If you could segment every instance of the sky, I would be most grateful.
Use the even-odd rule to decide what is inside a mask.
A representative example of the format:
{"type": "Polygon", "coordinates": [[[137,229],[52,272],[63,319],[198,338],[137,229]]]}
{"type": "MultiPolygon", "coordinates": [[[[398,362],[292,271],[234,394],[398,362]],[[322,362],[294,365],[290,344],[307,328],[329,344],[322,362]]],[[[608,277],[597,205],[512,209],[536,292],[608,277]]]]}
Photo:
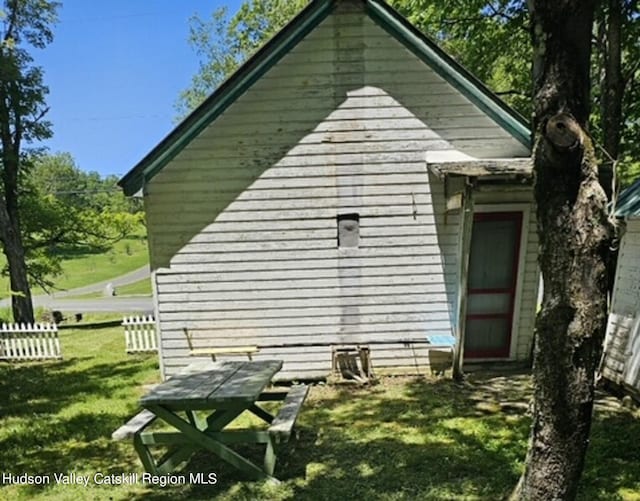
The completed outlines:
{"type": "Polygon", "coordinates": [[[174,106],[180,92],[187,88],[198,67],[198,57],[188,44],[189,18],[194,14],[207,18],[218,6],[227,5],[231,14],[238,10],[241,0],[112,0],[101,2],[90,0],[62,0],[58,23],[54,28],[54,42],[44,49],[31,51],[36,63],[44,69],[44,80],[50,92],[46,100],[50,108],[48,118],[53,124],[53,138],[45,143],[51,152],[70,152],[81,170],[98,172],[102,175],[124,175],[175,127],[176,110],[174,106]]]}

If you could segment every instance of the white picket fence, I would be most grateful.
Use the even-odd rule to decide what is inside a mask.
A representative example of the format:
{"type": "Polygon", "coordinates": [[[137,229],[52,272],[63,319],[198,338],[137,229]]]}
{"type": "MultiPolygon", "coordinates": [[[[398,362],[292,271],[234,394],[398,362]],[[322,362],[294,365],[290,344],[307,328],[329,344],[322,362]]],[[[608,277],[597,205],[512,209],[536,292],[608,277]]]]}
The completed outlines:
{"type": "Polygon", "coordinates": [[[31,323],[8,324],[2,323],[0,330],[0,359],[11,360],[31,360],[60,359],[62,358],[58,333],[57,325],[50,323],[31,323]]]}
{"type": "Polygon", "coordinates": [[[125,334],[126,352],[129,353],[152,352],[157,352],[157,345],[156,326],[154,317],[150,315],[148,316],[138,316],[124,317],[122,324],[124,327],[125,334]]]}

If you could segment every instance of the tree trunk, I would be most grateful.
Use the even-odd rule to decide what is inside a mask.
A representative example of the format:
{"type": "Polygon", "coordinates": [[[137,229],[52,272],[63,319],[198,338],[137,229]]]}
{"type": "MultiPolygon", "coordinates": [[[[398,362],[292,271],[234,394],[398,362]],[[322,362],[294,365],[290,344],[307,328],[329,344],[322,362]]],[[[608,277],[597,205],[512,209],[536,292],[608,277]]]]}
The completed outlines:
{"type": "Polygon", "coordinates": [[[30,288],[24,256],[24,250],[20,233],[11,220],[7,211],[6,203],[0,203],[0,240],[2,243],[3,251],[6,257],[9,270],[10,285],[12,294],[12,309],[14,321],[32,323],[34,322],[34,314],[31,296],[30,288]]]}
{"type": "MultiPolygon", "coordinates": [[[[20,166],[20,133],[16,130],[12,131],[10,127],[11,121],[11,92],[7,89],[11,86],[6,84],[0,88],[0,118],[1,160],[2,188],[0,198],[0,240],[6,258],[9,271],[13,317],[15,322],[34,323],[34,315],[30,288],[25,260],[25,254],[22,237],[18,199],[18,174],[20,166]]],[[[18,112],[14,112],[13,117],[19,116],[18,112]]]]}
{"type": "Polygon", "coordinates": [[[604,148],[609,158],[605,158],[603,163],[600,167],[600,181],[609,199],[611,199],[613,188],[613,174],[614,162],[618,159],[620,146],[622,121],[622,104],[625,87],[621,69],[622,6],[620,0],[609,0],[606,18],[606,34],[604,59],[604,73],[601,86],[601,114],[604,148]]]}
{"type": "Polygon", "coordinates": [[[606,262],[611,234],[611,228],[606,209],[607,198],[598,180],[598,170],[592,143],[586,131],[589,113],[589,74],[590,40],[593,21],[593,1],[577,0],[554,1],[530,0],[534,54],[534,129],[535,133],[534,168],[539,242],[539,260],[544,282],[543,304],[536,320],[533,374],[534,378],[534,401],[532,429],[524,473],[511,498],[523,500],[567,500],[575,498],[588,444],[594,395],[594,374],[599,358],[606,324],[608,276],[606,262]]]}

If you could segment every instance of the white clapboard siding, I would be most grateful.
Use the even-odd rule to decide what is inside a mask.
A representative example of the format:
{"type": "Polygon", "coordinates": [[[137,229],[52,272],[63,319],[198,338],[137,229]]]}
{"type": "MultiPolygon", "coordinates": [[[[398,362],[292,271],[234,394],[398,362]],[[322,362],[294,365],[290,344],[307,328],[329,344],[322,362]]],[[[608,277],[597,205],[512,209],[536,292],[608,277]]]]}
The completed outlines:
{"type": "Polygon", "coordinates": [[[56,324],[44,323],[27,323],[7,324],[3,323],[0,329],[0,359],[17,361],[28,360],[60,359],[62,358],[57,326],[56,324]]]}
{"type": "MultiPolygon", "coordinates": [[[[484,113],[360,11],[351,12],[355,4],[341,1],[330,15],[191,142],[145,186],[145,203],[156,289],[164,373],[167,377],[191,361],[182,328],[189,328],[200,346],[283,344],[287,342],[382,341],[436,333],[451,334],[455,317],[459,215],[445,212],[445,193],[450,196],[453,183],[448,186],[428,173],[425,153],[435,151],[456,161],[468,155],[481,158],[526,156],[529,152],[484,113]],[[359,247],[337,248],[337,215],[350,213],[359,214],[359,247]]],[[[281,375],[299,377],[326,375],[332,365],[330,348],[262,350],[256,357],[281,358],[285,364],[281,375]]],[[[427,350],[391,344],[374,348],[373,365],[418,367],[422,373],[429,363],[427,350]]],[[[524,283],[532,282],[536,263],[527,256],[524,283]]],[[[522,316],[529,323],[524,310],[535,307],[522,301],[522,316]]],[[[520,357],[530,340],[530,335],[517,350],[520,357]]]]}
{"type": "Polygon", "coordinates": [[[387,312],[410,311],[448,311],[448,304],[455,296],[453,290],[450,296],[446,294],[406,294],[392,295],[388,294],[364,296],[331,296],[323,298],[317,297],[311,301],[301,297],[269,299],[264,298],[260,299],[243,298],[236,300],[225,298],[217,301],[207,300],[207,308],[197,301],[163,301],[159,306],[161,313],[178,313],[183,315],[187,312],[214,312],[220,318],[227,318],[236,315],[251,319],[253,315],[260,315],[264,317],[285,316],[304,316],[307,311],[310,315],[314,312],[330,312],[337,309],[341,311],[346,308],[356,307],[364,311],[371,309],[378,312],[382,308],[387,312]]]}
{"type": "Polygon", "coordinates": [[[156,328],[156,322],[153,316],[131,316],[123,318],[122,324],[124,328],[126,353],[155,352],[158,350],[156,328]]]}
{"type": "Polygon", "coordinates": [[[640,218],[635,216],[627,220],[624,234],[621,240],[617,264],[611,310],[608,321],[604,349],[602,368],[602,373],[604,377],[615,383],[627,386],[636,392],[640,392],[640,218]]]}
{"type": "Polygon", "coordinates": [[[389,270],[389,266],[368,267],[364,273],[361,267],[346,267],[342,268],[334,267],[314,269],[313,278],[309,278],[305,268],[294,270],[288,269],[289,273],[283,274],[281,270],[262,270],[227,272],[221,270],[217,273],[204,272],[186,273],[168,273],[157,278],[159,283],[170,285],[175,284],[194,283],[216,284],[226,281],[231,281],[235,283],[248,281],[254,284],[261,282],[278,282],[284,280],[292,280],[297,276],[304,280],[335,279],[356,279],[364,275],[367,281],[378,277],[383,278],[388,278],[391,272],[394,278],[405,276],[413,277],[424,276],[432,279],[440,273],[442,267],[437,264],[432,265],[419,263],[420,264],[394,265],[393,270],[389,270]]]}
{"type": "MultiPolygon", "coordinates": [[[[306,179],[310,187],[319,180],[326,185],[326,179],[331,180],[331,185],[361,184],[376,175],[378,183],[384,177],[392,175],[425,175],[427,171],[423,158],[394,164],[389,162],[375,162],[340,165],[324,164],[305,166],[304,170],[294,167],[277,166],[265,171],[266,167],[261,162],[248,165],[241,165],[237,162],[224,162],[214,158],[207,158],[200,160],[180,160],[186,171],[182,176],[171,171],[163,171],[161,177],[154,178],[154,183],[149,185],[149,195],[156,193],[154,186],[162,187],[178,183],[173,190],[197,190],[202,188],[202,182],[216,181],[211,190],[216,190],[218,183],[229,183],[220,185],[225,188],[225,193],[229,191],[229,185],[235,189],[239,195],[244,187],[260,188],[263,184],[283,180],[293,180],[304,188],[306,179]],[[237,169],[229,170],[230,165],[237,169]]],[[[274,188],[287,189],[281,186],[265,186],[265,188],[274,188]]],[[[433,191],[440,186],[429,186],[433,191]]],[[[444,191],[442,186],[439,191],[444,191]]]]}

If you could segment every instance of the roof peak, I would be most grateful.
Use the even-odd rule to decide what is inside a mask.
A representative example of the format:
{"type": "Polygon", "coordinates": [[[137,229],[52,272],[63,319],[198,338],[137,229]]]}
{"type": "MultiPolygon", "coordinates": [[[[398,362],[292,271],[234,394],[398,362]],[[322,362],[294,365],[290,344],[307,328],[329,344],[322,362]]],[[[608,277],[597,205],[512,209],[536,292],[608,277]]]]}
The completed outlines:
{"type": "Polygon", "coordinates": [[[524,119],[502,101],[474,76],[449,56],[433,41],[410,24],[408,20],[382,0],[313,0],[281,30],[248,60],[154,148],[129,172],[118,183],[127,195],[135,194],[185,147],[194,138],[221,115],[225,110],[306,36],[340,6],[357,4],[362,6],[362,11],[391,36],[397,40],[508,132],[523,145],[530,147],[530,132],[524,119]]]}

